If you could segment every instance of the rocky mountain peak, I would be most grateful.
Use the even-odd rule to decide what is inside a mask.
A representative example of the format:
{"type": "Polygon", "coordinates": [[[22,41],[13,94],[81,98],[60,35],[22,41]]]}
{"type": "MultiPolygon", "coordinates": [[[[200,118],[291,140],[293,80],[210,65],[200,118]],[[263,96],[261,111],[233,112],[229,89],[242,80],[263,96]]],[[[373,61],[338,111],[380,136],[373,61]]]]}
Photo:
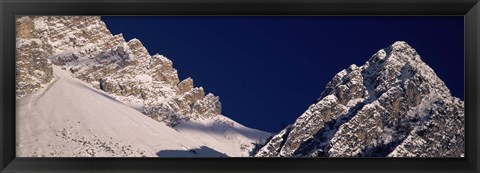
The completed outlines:
{"type": "Polygon", "coordinates": [[[460,157],[464,151],[463,116],[463,102],[456,98],[452,97],[448,89],[431,68],[422,61],[418,53],[404,41],[398,41],[386,48],[379,50],[363,66],[352,65],[336,74],[328,84],[315,104],[311,105],[293,124],[274,137],[257,152],[255,156],[316,156],[320,157],[343,156],[429,156],[433,157],[440,156],[460,157]],[[431,149],[432,144],[438,145],[431,149]],[[449,152],[439,152],[448,150],[449,152]],[[445,124],[449,124],[448,128],[445,124]]]}
{"type": "MultiPolygon", "coordinates": [[[[408,50],[413,49],[407,42],[403,41],[396,41],[388,47],[387,50],[391,50],[392,53],[393,52],[408,50]]],[[[390,52],[390,51],[386,51],[389,52],[390,52]]]]}
{"type": "Polygon", "coordinates": [[[384,62],[381,60],[390,59],[395,59],[398,61],[402,62],[406,62],[412,59],[416,59],[419,58],[418,54],[415,49],[412,48],[407,42],[403,41],[397,41],[385,48],[380,50],[372,56],[368,62],[384,62]],[[396,55],[394,56],[391,55],[396,55]]]}

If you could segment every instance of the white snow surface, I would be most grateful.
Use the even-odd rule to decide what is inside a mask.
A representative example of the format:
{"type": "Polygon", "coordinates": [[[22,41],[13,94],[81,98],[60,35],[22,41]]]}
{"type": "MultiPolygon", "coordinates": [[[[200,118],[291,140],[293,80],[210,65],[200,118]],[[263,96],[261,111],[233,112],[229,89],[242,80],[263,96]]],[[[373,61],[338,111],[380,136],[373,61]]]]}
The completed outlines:
{"type": "Polygon", "coordinates": [[[17,157],[29,157],[33,156],[44,157],[138,157],[219,157],[223,156],[236,157],[249,157],[249,152],[255,142],[262,142],[270,135],[265,132],[248,128],[224,116],[218,116],[214,118],[188,122],[183,122],[174,128],[169,127],[144,115],[139,111],[120,102],[100,91],[71,76],[70,72],[62,71],[60,67],[54,66],[55,79],[46,87],[24,97],[17,99],[17,123],[16,127],[17,139],[17,157]]]}

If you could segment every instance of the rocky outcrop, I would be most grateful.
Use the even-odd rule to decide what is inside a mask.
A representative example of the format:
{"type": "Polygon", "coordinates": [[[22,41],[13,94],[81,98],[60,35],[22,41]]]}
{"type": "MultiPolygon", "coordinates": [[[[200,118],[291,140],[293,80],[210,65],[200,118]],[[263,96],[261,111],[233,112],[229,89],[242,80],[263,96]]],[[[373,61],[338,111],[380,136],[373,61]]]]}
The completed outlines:
{"type": "Polygon", "coordinates": [[[216,115],[220,114],[222,109],[220,101],[218,96],[214,96],[214,95],[210,93],[208,94],[200,100],[195,101],[195,102],[192,107],[192,114],[197,117],[207,116],[208,117],[212,117],[216,115]]]}
{"type": "Polygon", "coordinates": [[[125,103],[133,103],[142,105],[142,113],[173,126],[182,120],[209,118],[221,114],[221,105],[218,98],[212,94],[205,94],[202,87],[194,87],[192,78],[187,78],[181,82],[171,60],[159,54],[151,55],[138,39],[133,39],[127,42],[122,35],[112,35],[99,16],[25,16],[17,19],[17,96],[20,97],[41,87],[53,79],[52,68],[52,63],[62,67],[70,72],[74,76],[84,81],[92,86],[125,103]]]}
{"type": "Polygon", "coordinates": [[[178,82],[177,86],[179,89],[178,94],[183,94],[193,89],[194,85],[193,87],[193,80],[190,78],[186,78],[188,79],[185,79],[179,83],[178,82]]]}
{"type": "Polygon", "coordinates": [[[39,29],[35,27],[35,21],[30,18],[17,18],[16,25],[16,94],[17,98],[31,93],[42,87],[53,79],[53,72],[50,61],[47,57],[51,55],[52,51],[52,47],[44,42],[45,41],[38,32],[34,32],[39,29]]]}
{"type": "Polygon", "coordinates": [[[266,144],[257,151],[255,156],[260,157],[273,157],[278,156],[280,155],[280,151],[284,145],[291,131],[291,125],[288,126],[270,139],[266,144]]]}
{"type": "Polygon", "coordinates": [[[278,156],[282,157],[295,156],[330,157],[382,157],[386,156],[397,157],[459,157],[464,155],[464,102],[451,96],[450,91],[429,66],[423,62],[417,52],[406,43],[399,41],[373,55],[363,66],[352,65],[347,69],[340,72],[329,82],[317,102],[309,107],[291,126],[274,137],[262,148],[255,155],[259,157],[266,156],[278,156]]]}

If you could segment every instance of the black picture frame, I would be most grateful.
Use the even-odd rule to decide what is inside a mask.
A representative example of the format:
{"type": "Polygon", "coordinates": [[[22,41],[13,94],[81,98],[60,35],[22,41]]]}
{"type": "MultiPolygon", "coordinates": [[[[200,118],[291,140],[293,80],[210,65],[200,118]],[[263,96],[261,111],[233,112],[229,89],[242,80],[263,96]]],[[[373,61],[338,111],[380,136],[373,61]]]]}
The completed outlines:
{"type": "Polygon", "coordinates": [[[139,172],[473,172],[479,172],[479,117],[478,105],[479,93],[479,73],[480,5],[478,0],[275,0],[158,0],[154,1],[150,0],[72,0],[68,1],[52,0],[0,0],[0,34],[1,42],[0,51],[1,55],[0,62],[0,132],[1,136],[0,149],[0,172],[139,172]],[[463,15],[465,19],[465,113],[466,149],[465,158],[206,158],[202,159],[168,158],[15,158],[15,15],[463,15]]]}

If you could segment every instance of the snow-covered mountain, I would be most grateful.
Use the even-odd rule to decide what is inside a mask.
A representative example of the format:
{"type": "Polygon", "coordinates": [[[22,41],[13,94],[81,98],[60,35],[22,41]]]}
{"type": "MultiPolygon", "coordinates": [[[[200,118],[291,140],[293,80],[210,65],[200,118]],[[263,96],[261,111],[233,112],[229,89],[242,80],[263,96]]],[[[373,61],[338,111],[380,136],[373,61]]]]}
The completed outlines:
{"type": "Polygon", "coordinates": [[[270,135],[265,132],[248,128],[222,115],[219,97],[205,93],[202,87],[195,87],[191,78],[180,81],[172,62],[164,56],[157,54],[151,56],[139,40],[133,39],[127,42],[122,35],[112,35],[98,16],[24,16],[16,19],[17,51],[16,55],[17,91],[17,156],[153,156],[247,156],[255,144],[262,141],[270,135]]]}
{"type": "MultiPolygon", "coordinates": [[[[99,16],[23,16],[16,19],[17,141],[17,157],[40,156],[170,156],[174,157],[191,156],[249,156],[256,145],[269,137],[268,133],[246,127],[222,115],[219,97],[210,93],[206,94],[202,87],[195,87],[192,78],[180,80],[171,60],[159,54],[151,55],[138,39],[125,41],[122,35],[112,35],[99,16]]],[[[363,66],[352,65],[347,69],[341,71],[329,82],[316,103],[311,105],[296,121],[271,138],[261,148],[255,148],[255,157],[293,156],[330,157],[358,156],[369,157],[381,156],[400,157],[462,157],[464,153],[464,102],[450,95],[449,90],[430,67],[422,61],[417,52],[406,43],[399,41],[373,55],[363,66]]]]}
{"type": "Polygon", "coordinates": [[[256,152],[255,157],[287,157],[291,156],[298,157],[302,156],[321,157],[432,157],[463,157],[465,151],[464,122],[464,102],[452,96],[443,81],[439,79],[433,70],[423,62],[417,52],[405,42],[399,41],[388,47],[377,52],[362,66],[351,65],[348,69],[340,71],[327,85],[317,102],[313,104],[293,123],[274,136],[262,147],[256,152]]]}

